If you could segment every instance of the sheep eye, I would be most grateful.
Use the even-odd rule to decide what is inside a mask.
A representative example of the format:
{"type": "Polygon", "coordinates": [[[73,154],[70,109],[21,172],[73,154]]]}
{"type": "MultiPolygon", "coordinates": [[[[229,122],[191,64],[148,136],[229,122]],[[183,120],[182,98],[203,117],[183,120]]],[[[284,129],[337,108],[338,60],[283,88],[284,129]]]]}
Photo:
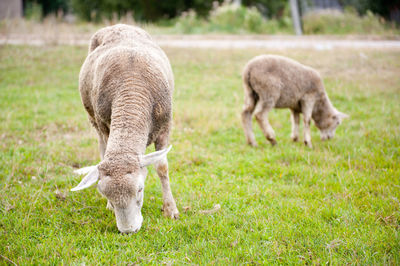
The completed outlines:
{"type": "Polygon", "coordinates": [[[143,188],[139,188],[138,193],[142,192],[143,190],[143,188]]]}

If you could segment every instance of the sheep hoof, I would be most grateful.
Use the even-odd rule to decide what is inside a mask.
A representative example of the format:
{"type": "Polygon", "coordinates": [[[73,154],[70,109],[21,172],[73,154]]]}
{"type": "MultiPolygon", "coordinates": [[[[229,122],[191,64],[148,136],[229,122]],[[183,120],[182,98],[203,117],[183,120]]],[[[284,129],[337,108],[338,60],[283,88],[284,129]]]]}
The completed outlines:
{"type": "Polygon", "coordinates": [[[247,144],[253,147],[257,147],[258,145],[256,141],[254,140],[247,140],[247,144]]]}
{"type": "Polygon", "coordinates": [[[174,219],[179,219],[179,212],[177,209],[176,212],[171,215],[171,218],[174,219]]]}
{"type": "Polygon", "coordinates": [[[299,136],[292,136],[291,138],[293,142],[297,142],[299,140],[298,137],[299,136]]]}
{"type": "Polygon", "coordinates": [[[312,148],[313,147],[311,142],[305,141],[304,140],[304,144],[309,148],[312,148]]]}
{"type": "Polygon", "coordinates": [[[169,205],[164,204],[163,208],[162,206],[163,215],[166,217],[168,217],[174,219],[178,219],[179,217],[179,212],[177,208],[172,206],[168,204],[169,205]]]}
{"type": "Polygon", "coordinates": [[[271,144],[273,146],[277,145],[277,141],[274,139],[268,139],[268,140],[271,144]]]}
{"type": "Polygon", "coordinates": [[[247,143],[251,146],[254,147],[258,147],[258,144],[254,142],[255,143],[247,143]]]}
{"type": "Polygon", "coordinates": [[[164,211],[163,213],[165,217],[168,217],[172,219],[179,219],[179,212],[176,208],[174,211],[164,211]]]}

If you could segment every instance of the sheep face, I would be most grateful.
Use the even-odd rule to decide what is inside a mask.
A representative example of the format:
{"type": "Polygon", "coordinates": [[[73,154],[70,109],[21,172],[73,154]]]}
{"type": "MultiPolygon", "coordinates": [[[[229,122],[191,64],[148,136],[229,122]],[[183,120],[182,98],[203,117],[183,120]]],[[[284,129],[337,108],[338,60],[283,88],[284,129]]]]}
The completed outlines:
{"type": "Polygon", "coordinates": [[[128,173],[122,176],[113,177],[103,174],[100,169],[100,176],[98,184],[98,191],[108,199],[108,205],[115,213],[118,230],[122,233],[129,233],[136,232],[141,228],[143,217],[141,213],[141,209],[143,204],[144,190],[144,185],[147,172],[147,168],[141,168],[135,173],[128,173]]]}
{"type": "Polygon", "coordinates": [[[78,174],[87,174],[75,188],[70,191],[78,191],[89,187],[98,182],[98,191],[108,199],[108,207],[114,210],[116,218],[118,230],[122,233],[126,233],[137,232],[141,227],[143,220],[141,210],[143,203],[145,181],[147,174],[147,166],[149,165],[167,161],[167,154],[170,150],[172,146],[146,155],[140,155],[134,163],[121,165],[112,163],[106,159],[97,165],[83,168],[73,171],[78,174]]]}
{"type": "Polygon", "coordinates": [[[321,140],[327,140],[333,138],[335,134],[336,129],[341,123],[343,119],[348,117],[349,116],[345,114],[335,110],[336,111],[332,114],[331,114],[326,117],[321,122],[317,123],[316,124],[320,131],[321,140]]]}

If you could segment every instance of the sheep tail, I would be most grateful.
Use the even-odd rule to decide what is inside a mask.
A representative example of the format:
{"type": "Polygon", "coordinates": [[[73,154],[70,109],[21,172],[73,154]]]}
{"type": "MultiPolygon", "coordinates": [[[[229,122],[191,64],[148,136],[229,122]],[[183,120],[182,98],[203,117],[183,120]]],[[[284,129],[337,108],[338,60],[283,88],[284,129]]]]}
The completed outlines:
{"type": "Polygon", "coordinates": [[[243,79],[243,84],[245,92],[245,94],[247,97],[251,97],[254,102],[254,105],[258,102],[259,98],[259,96],[253,88],[251,84],[251,80],[250,75],[251,77],[251,72],[249,68],[247,67],[244,72],[243,79]]]}

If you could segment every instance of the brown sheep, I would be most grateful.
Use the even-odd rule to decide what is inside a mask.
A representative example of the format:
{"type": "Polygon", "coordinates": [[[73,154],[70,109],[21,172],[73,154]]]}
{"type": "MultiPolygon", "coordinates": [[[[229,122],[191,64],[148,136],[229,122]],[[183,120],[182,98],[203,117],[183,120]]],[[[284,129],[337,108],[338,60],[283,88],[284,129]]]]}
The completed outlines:
{"type": "Polygon", "coordinates": [[[274,108],[287,108],[291,109],[292,131],[291,137],[293,141],[297,141],[299,137],[299,129],[300,113],[303,113],[304,129],[304,142],[308,147],[312,147],[310,131],[310,124],[312,118],[320,131],[322,140],[329,139],[334,136],[336,128],[347,115],[336,110],[331,103],[326,92],[321,78],[317,71],[309,67],[303,65],[291,59],[275,55],[261,55],[254,58],[247,63],[243,72],[244,101],[245,101],[242,114],[242,121],[247,141],[247,143],[253,146],[257,146],[252,127],[252,114],[254,114],[265,136],[273,146],[276,144],[275,133],[270,124],[267,116],[269,111],[274,108]]]}

